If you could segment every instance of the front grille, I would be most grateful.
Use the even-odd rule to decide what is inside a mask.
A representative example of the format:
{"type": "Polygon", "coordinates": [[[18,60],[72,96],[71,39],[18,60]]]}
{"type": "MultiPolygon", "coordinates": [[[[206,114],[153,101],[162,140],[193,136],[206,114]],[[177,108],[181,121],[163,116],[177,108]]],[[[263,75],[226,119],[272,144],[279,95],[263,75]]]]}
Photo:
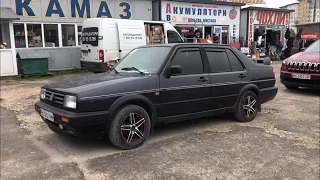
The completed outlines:
{"type": "Polygon", "coordinates": [[[320,63],[316,63],[302,62],[289,62],[287,65],[288,70],[291,71],[308,72],[318,72],[319,74],[320,70],[320,63]]]}
{"type": "Polygon", "coordinates": [[[66,95],[58,93],[47,90],[46,89],[45,95],[45,99],[52,102],[63,105],[64,103],[64,96],[66,95]]]}

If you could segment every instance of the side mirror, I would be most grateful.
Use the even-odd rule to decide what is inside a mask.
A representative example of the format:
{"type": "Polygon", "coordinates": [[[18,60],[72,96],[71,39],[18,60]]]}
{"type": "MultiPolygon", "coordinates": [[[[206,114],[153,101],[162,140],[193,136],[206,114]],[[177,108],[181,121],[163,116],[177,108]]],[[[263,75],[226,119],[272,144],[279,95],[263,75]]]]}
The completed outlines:
{"type": "Polygon", "coordinates": [[[170,72],[169,70],[170,75],[178,74],[182,73],[182,69],[180,65],[175,65],[170,67],[170,72]]]}
{"type": "Polygon", "coordinates": [[[265,65],[271,65],[271,58],[269,57],[267,57],[263,59],[264,66],[265,65]]]}
{"type": "Polygon", "coordinates": [[[305,51],[306,48],[301,48],[301,52],[305,51]]]}

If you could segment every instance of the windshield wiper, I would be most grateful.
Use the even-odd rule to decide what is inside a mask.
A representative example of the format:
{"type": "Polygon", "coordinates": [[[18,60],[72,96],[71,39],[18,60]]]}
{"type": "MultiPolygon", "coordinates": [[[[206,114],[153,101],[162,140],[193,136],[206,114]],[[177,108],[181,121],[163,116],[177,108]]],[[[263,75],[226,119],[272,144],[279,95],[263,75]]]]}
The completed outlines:
{"type": "Polygon", "coordinates": [[[114,74],[119,74],[119,73],[115,68],[111,68],[111,70],[112,70],[116,73],[114,74]]]}
{"type": "Polygon", "coordinates": [[[145,75],[146,74],[135,67],[124,67],[126,68],[122,68],[121,70],[128,71],[134,70],[140,73],[141,74],[145,75]]]}

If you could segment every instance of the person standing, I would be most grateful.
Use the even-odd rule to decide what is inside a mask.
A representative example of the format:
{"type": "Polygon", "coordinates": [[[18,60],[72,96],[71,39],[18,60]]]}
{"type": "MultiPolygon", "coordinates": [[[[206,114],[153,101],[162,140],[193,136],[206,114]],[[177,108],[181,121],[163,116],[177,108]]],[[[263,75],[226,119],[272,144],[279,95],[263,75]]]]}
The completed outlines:
{"type": "Polygon", "coordinates": [[[288,50],[287,48],[287,53],[286,57],[290,57],[291,55],[294,41],[294,37],[291,36],[291,31],[288,27],[285,34],[285,38],[287,39],[287,46],[288,50]]]}

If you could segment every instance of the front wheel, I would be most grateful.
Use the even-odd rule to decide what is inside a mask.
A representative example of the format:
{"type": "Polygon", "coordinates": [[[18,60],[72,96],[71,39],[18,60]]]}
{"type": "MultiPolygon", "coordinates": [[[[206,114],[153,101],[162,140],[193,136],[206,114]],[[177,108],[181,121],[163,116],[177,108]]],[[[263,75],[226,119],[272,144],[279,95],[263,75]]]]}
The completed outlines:
{"type": "Polygon", "coordinates": [[[147,139],[150,133],[151,125],[151,121],[149,116],[145,109],[139,106],[135,105],[128,105],[119,110],[112,121],[110,127],[108,134],[110,140],[116,147],[127,150],[136,148],[143,144],[147,139]]]}
{"type": "Polygon", "coordinates": [[[258,103],[258,99],[257,95],[253,92],[251,91],[247,91],[241,95],[241,97],[236,107],[236,109],[235,116],[238,121],[243,122],[249,122],[253,120],[256,116],[257,115],[258,103]]]}

